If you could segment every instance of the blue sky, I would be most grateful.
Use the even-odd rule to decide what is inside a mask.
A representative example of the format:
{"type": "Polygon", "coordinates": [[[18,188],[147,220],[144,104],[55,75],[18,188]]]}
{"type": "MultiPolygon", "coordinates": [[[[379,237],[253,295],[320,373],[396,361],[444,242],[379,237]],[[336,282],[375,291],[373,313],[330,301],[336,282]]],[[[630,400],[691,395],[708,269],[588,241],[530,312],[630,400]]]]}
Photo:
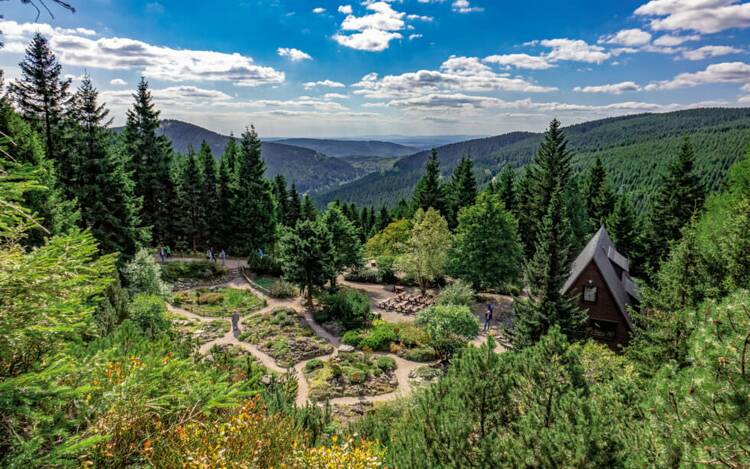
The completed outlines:
{"type": "Polygon", "coordinates": [[[750,2],[735,0],[550,1],[450,0],[414,0],[366,1],[300,0],[193,1],[71,0],[78,10],[74,15],[50,4],[54,19],[44,12],[35,24],[35,11],[16,0],[0,3],[5,20],[0,20],[6,47],[0,50],[0,63],[8,79],[16,78],[24,46],[35,31],[45,34],[74,84],[88,71],[115,117],[115,124],[122,123],[133,89],[141,74],[148,79],[163,117],[183,119],[223,133],[239,132],[252,122],[264,136],[354,137],[368,135],[498,134],[514,130],[540,131],[555,116],[567,124],[624,114],[667,111],[700,106],[750,106],[750,2]]]}

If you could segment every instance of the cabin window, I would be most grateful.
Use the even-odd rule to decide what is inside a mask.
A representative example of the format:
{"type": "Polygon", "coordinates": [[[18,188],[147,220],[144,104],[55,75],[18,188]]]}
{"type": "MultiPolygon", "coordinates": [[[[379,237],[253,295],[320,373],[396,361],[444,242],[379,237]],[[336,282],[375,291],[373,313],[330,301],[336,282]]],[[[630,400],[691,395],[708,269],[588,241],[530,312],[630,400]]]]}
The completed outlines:
{"type": "Polygon", "coordinates": [[[616,337],[617,325],[619,325],[615,322],[603,320],[592,319],[590,322],[591,332],[591,336],[598,339],[607,340],[614,340],[616,337]]]}
{"type": "Polygon", "coordinates": [[[583,294],[583,298],[584,302],[591,303],[596,303],[597,299],[597,287],[593,286],[585,286],[584,289],[583,294]]]}

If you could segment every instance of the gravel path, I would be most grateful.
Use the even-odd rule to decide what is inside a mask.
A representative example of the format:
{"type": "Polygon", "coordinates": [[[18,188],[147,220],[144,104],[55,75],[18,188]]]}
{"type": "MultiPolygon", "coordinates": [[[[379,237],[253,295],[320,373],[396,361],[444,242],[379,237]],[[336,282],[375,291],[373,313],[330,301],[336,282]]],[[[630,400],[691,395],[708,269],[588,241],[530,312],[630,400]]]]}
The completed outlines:
{"type": "MultiPolygon", "coordinates": [[[[316,357],[320,360],[328,360],[338,354],[338,348],[341,344],[340,339],[315,322],[310,311],[303,307],[300,298],[283,300],[271,298],[255,288],[244,278],[235,278],[219,287],[230,287],[250,290],[257,296],[266,300],[267,306],[254,314],[266,314],[278,308],[289,308],[302,315],[315,334],[331,343],[336,348],[332,354],[316,357]]],[[[373,396],[343,397],[331,399],[331,405],[351,405],[366,402],[384,402],[408,395],[413,391],[409,379],[409,374],[424,363],[411,362],[391,353],[378,353],[379,356],[388,356],[394,359],[397,366],[395,373],[398,384],[397,390],[390,393],[373,396]]],[[[249,352],[267,368],[278,373],[287,373],[289,369],[279,366],[273,358],[254,345],[238,340],[238,335],[231,330],[222,337],[206,343],[200,347],[200,353],[208,354],[214,345],[233,345],[249,352]]],[[[301,407],[309,403],[309,386],[303,372],[305,365],[309,360],[305,360],[294,365],[293,369],[297,379],[298,385],[296,404],[301,407]]],[[[367,292],[373,305],[392,294],[384,286],[343,282],[347,285],[367,292]]],[[[220,320],[230,322],[232,318],[203,317],[167,303],[168,311],[199,322],[210,322],[220,320]]],[[[243,260],[228,259],[225,264],[231,269],[247,265],[243,260]]],[[[166,262],[203,260],[192,258],[171,258],[166,262]]]]}

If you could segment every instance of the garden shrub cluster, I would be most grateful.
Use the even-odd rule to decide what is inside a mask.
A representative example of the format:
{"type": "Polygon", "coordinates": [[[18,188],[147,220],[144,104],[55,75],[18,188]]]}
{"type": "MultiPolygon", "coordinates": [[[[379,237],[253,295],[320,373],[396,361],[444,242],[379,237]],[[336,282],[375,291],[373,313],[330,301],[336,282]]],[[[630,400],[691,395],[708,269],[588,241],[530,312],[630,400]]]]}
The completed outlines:
{"type": "Polygon", "coordinates": [[[395,360],[387,356],[375,356],[359,352],[352,352],[348,353],[340,353],[331,359],[323,361],[317,361],[313,364],[306,364],[305,371],[306,377],[310,385],[310,400],[323,400],[337,397],[354,396],[362,394],[375,395],[390,392],[396,389],[397,383],[393,372],[396,368],[395,360]]]}
{"type": "Polygon", "coordinates": [[[272,256],[268,255],[261,256],[257,253],[254,253],[249,256],[247,261],[249,270],[258,275],[264,275],[276,277],[280,277],[283,272],[280,262],[272,256]]]}
{"type": "Polygon", "coordinates": [[[298,295],[299,291],[297,287],[291,283],[286,281],[287,280],[279,279],[270,284],[268,288],[268,292],[269,296],[279,299],[283,299],[292,298],[298,295]]]}
{"type": "Polygon", "coordinates": [[[228,317],[234,313],[245,314],[258,310],[265,306],[265,301],[247,290],[232,288],[224,288],[216,289],[200,288],[193,290],[183,291],[174,294],[173,299],[174,304],[196,314],[209,317],[228,317]]]}
{"type": "Polygon", "coordinates": [[[225,267],[217,263],[202,260],[200,261],[178,262],[169,262],[161,265],[161,278],[165,281],[171,283],[188,280],[208,280],[220,277],[226,274],[227,271],[225,267]]]}
{"type": "Polygon", "coordinates": [[[391,323],[377,319],[370,329],[347,331],[342,337],[343,343],[365,350],[383,352],[394,352],[411,361],[425,362],[434,360],[437,354],[430,341],[430,337],[424,329],[414,324],[406,323],[391,323]]]}
{"type": "Polygon", "coordinates": [[[315,320],[319,323],[338,323],[346,330],[350,330],[364,327],[370,324],[373,318],[370,305],[369,298],[366,294],[352,289],[342,288],[338,291],[333,293],[324,293],[321,297],[321,308],[314,313],[315,320]]]}
{"type": "Polygon", "coordinates": [[[468,282],[462,280],[458,280],[445,286],[440,292],[436,300],[437,304],[444,305],[458,305],[471,306],[475,297],[475,293],[472,287],[468,282]]]}

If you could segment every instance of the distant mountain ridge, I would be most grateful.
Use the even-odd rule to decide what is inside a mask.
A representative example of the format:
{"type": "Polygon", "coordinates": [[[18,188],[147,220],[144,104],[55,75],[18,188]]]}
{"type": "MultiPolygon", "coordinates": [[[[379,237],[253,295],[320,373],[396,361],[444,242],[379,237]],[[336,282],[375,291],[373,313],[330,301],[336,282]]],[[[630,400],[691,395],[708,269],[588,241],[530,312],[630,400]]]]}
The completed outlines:
{"type": "Polygon", "coordinates": [[[275,141],[278,143],[296,146],[313,150],[331,157],[338,158],[357,156],[400,157],[410,155],[420,150],[418,147],[407,146],[384,141],[370,140],[344,140],[324,139],[302,138],[288,138],[275,141]]]}
{"type": "MultiPolygon", "coordinates": [[[[742,157],[750,145],[750,108],[704,108],[657,114],[642,114],[602,119],[565,127],[569,150],[575,154],[573,162],[577,168],[586,168],[597,155],[603,160],[617,189],[633,193],[637,204],[641,206],[648,203],[654,187],[658,182],[670,156],[674,155],[685,137],[689,137],[696,152],[696,165],[706,186],[712,191],[719,188],[730,165],[742,157]]],[[[462,157],[467,156],[473,160],[477,177],[480,183],[485,183],[501,171],[506,163],[518,168],[530,162],[542,139],[542,133],[514,132],[508,134],[456,143],[437,148],[443,176],[448,176],[462,157]]],[[[401,198],[409,198],[422,173],[424,164],[430,152],[424,151],[398,160],[390,170],[378,173],[372,173],[360,179],[320,193],[315,197],[319,206],[335,200],[375,206],[396,204],[401,198]]]]}

